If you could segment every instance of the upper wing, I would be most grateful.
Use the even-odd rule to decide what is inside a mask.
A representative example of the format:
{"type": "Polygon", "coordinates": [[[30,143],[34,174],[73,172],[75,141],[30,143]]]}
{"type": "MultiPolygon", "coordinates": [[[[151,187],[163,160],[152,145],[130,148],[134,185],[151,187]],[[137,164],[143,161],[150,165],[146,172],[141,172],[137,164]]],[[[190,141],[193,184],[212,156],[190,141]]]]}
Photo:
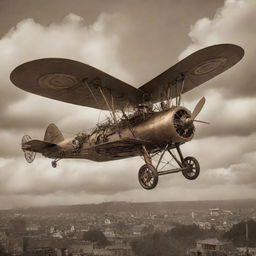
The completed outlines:
{"type": "Polygon", "coordinates": [[[98,109],[109,110],[105,98],[110,106],[113,104],[115,109],[122,109],[128,106],[137,106],[141,101],[143,93],[139,90],[95,68],[83,63],[67,59],[57,58],[46,58],[36,60],[22,64],[13,70],[10,76],[11,81],[18,87],[26,91],[42,96],[69,103],[96,108],[98,109]]]}
{"type": "Polygon", "coordinates": [[[192,54],[144,85],[137,89],[95,68],[83,63],[71,60],[59,58],[52,58],[40,59],[25,63],[19,66],[13,70],[10,76],[11,81],[18,87],[26,91],[42,96],[69,103],[106,110],[113,106],[116,109],[122,109],[131,106],[136,106],[143,101],[143,93],[149,95],[152,102],[155,103],[166,99],[169,86],[169,95],[173,98],[178,96],[181,91],[181,79],[184,75],[185,83],[181,93],[184,93],[194,88],[228,69],[238,62],[243,57],[244,53],[243,49],[238,46],[230,44],[221,44],[208,47],[198,51],[192,54]]]}
{"type": "Polygon", "coordinates": [[[169,86],[169,95],[173,98],[177,97],[180,93],[180,92],[184,93],[191,90],[196,87],[221,73],[228,69],[234,65],[242,58],[244,54],[244,50],[240,47],[236,45],[230,44],[221,44],[207,47],[196,52],[190,55],[150,81],[139,88],[140,89],[145,92],[149,95],[149,99],[154,103],[167,99],[168,91],[169,86]],[[184,78],[184,86],[182,90],[182,81],[183,76],[184,78]]]}

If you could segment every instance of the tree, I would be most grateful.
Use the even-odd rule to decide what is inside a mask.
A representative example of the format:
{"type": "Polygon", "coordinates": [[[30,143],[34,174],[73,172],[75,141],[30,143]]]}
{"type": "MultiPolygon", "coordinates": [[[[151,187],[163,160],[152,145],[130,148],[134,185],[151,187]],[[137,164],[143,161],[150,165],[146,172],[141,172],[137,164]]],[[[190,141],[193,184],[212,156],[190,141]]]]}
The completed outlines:
{"type": "Polygon", "coordinates": [[[154,233],[146,236],[140,239],[133,240],[131,243],[133,250],[137,256],[178,256],[183,255],[183,251],[181,246],[179,242],[174,239],[167,236],[166,237],[166,233],[160,232],[156,232],[154,233]]]}
{"type": "Polygon", "coordinates": [[[129,227],[122,221],[119,221],[115,226],[116,231],[118,234],[122,234],[128,231],[129,227]]]}
{"type": "Polygon", "coordinates": [[[167,232],[161,232],[159,231],[152,234],[147,235],[143,237],[132,241],[131,245],[133,250],[137,256],[181,256],[185,255],[187,250],[195,246],[197,240],[207,238],[217,234],[211,232],[199,229],[199,227],[195,225],[177,225],[176,227],[167,232]]]}
{"type": "Polygon", "coordinates": [[[142,234],[146,234],[144,235],[149,234],[150,234],[154,232],[154,227],[151,223],[150,225],[148,225],[144,227],[143,226],[142,233],[142,234]]]}
{"type": "Polygon", "coordinates": [[[232,227],[228,232],[224,233],[223,238],[232,241],[235,246],[255,246],[256,244],[256,222],[252,220],[250,220],[247,222],[248,232],[248,236],[249,238],[247,243],[246,238],[246,222],[244,221],[237,224],[232,227]]]}
{"type": "Polygon", "coordinates": [[[209,236],[207,232],[199,228],[198,226],[194,225],[179,225],[167,232],[167,235],[179,241],[183,241],[185,247],[192,247],[196,245],[196,241],[200,239],[202,239],[209,236]]]}
{"type": "Polygon", "coordinates": [[[83,239],[87,241],[95,242],[98,246],[103,247],[104,247],[111,244],[103,233],[99,230],[90,230],[86,232],[83,235],[83,239]]]}
{"type": "Polygon", "coordinates": [[[10,256],[10,254],[6,253],[4,247],[3,248],[2,244],[0,244],[0,256],[10,256]]]}

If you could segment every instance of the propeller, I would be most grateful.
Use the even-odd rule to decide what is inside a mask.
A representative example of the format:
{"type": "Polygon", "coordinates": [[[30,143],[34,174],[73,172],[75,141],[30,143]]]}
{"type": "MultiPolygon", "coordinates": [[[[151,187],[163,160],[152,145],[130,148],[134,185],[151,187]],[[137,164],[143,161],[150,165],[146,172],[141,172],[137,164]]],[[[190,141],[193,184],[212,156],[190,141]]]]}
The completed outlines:
{"type": "Polygon", "coordinates": [[[205,97],[202,97],[195,107],[192,113],[191,118],[193,122],[202,109],[206,101],[205,97]]]}
{"type": "Polygon", "coordinates": [[[194,122],[197,122],[206,124],[210,124],[209,122],[201,121],[202,120],[197,120],[195,119],[201,111],[206,101],[205,97],[202,97],[196,105],[191,115],[191,117],[186,119],[186,122],[185,120],[186,125],[190,125],[194,122]]]}
{"type": "Polygon", "coordinates": [[[182,137],[186,138],[190,138],[194,134],[195,128],[193,124],[193,122],[197,122],[206,124],[210,124],[210,123],[203,121],[195,119],[201,111],[206,101],[205,97],[202,97],[196,105],[191,115],[190,116],[190,111],[186,109],[178,109],[175,114],[174,117],[174,127],[175,127],[178,134],[182,137]]]}
{"type": "Polygon", "coordinates": [[[205,121],[198,120],[194,120],[194,122],[196,122],[210,125],[210,123],[205,121]]]}

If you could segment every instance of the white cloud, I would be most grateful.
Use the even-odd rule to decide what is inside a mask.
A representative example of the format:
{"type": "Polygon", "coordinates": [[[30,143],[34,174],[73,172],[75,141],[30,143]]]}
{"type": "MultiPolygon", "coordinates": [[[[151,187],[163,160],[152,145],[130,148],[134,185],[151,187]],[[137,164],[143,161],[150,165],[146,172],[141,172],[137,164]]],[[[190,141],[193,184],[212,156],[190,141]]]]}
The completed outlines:
{"type": "Polygon", "coordinates": [[[256,56],[255,34],[256,18],[255,14],[256,10],[256,2],[253,0],[226,0],[223,8],[219,9],[213,19],[205,18],[199,19],[191,28],[189,35],[192,41],[192,43],[181,53],[179,58],[181,59],[195,51],[210,45],[228,43],[236,44],[244,48],[245,52],[245,55],[241,62],[215,79],[207,83],[207,88],[211,85],[220,89],[222,93],[229,97],[243,97],[241,96],[253,97],[256,95],[254,69],[254,64],[256,56]]]}
{"type": "MultiPolygon", "coordinates": [[[[15,146],[19,143],[20,139],[18,130],[22,127],[24,131],[28,132],[32,129],[41,129],[42,136],[47,125],[51,122],[60,123],[64,131],[69,129],[73,133],[90,128],[98,121],[99,111],[92,109],[54,101],[34,95],[29,95],[16,87],[9,81],[9,75],[14,68],[24,62],[39,58],[54,57],[69,58],[83,62],[98,68],[114,76],[127,81],[132,81],[132,76],[120,65],[119,52],[120,38],[116,32],[107,30],[105,26],[113,17],[107,14],[103,14],[91,25],[85,25],[82,17],[72,14],[68,14],[60,23],[53,23],[48,26],[44,26],[35,22],[33,19],[26,19],[20,22],[5,35],[0,41],[0,93],[1,97],[0,106],[1,127],[0,134],[0,139],[7,142],[0,152],[1,155],[11,154],[11,148],[14,143],[7,143],[16,140],[15,146]]],[[[102,118],[106,117],[104,113],[100,117],[102,118]]],[[[31,136],[39,135],[34,130],[35,135],[31,136]]]]}

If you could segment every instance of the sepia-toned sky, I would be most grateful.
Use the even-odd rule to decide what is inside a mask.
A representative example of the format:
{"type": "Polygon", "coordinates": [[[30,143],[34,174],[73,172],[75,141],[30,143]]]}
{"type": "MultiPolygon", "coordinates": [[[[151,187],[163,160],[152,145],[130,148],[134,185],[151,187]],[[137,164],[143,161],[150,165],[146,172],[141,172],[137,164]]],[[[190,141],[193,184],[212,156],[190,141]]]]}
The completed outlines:
{"type": "Polygon", "coordinates": [[[62,204],[94,203],[117,200],[128,201],[165,201],[252,198],[256,197],[256,75],[255,69],[256,51],[256,0],[157,0],[92,0],[36,0],[0,0],[0,196],[0,209],[22,207],[62,204]],[[63,103],[27,93],[14,86],[9,79],[10,72],[17,66],[29,60],[46,57],[60,57],[78,60],[98,68],[136,87],[140,86],[165,70],[192,52],[207,46],[221,43],[234,43],[244,48],[245,56],[236,66],[183,96],[184,105],[191,109],[203,95],[207,98],[206,104],[199,116],[201,120],[209,121],[212,125],[197,124],[196,136],[192,141],[182,146],[184,155],[194,155],[201,163],[201,174],[196,181],[188,181],[180,174],[162,176],[156,189],[148,191],[141,188],[137,179],[137,171],[144,162],[139,158],[134,158],[104,163],[98,163],[86,160],[64,160],[59,162],[56,170],[51,167],[51,160],[38,155],[32,164],[27,164],[20,149],[21,136],[28,133],[33,138],[42,139],[47,125],[53,121],[66,136],[71,136],[82,130],[86,131],[105,118],[107,113],[97,110],[63,103]]]}

